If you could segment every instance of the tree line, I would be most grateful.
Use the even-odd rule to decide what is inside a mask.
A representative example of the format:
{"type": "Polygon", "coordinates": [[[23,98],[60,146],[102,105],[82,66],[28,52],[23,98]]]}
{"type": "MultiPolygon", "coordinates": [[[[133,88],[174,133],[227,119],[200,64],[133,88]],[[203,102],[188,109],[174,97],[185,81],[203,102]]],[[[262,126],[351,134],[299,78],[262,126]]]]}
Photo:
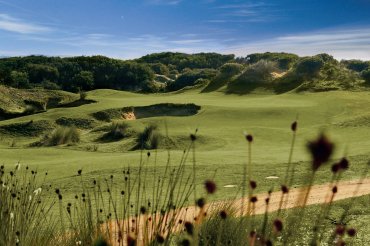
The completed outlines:
{"type": "MultiPolygon", "coordinates": [[[[214,53],[207,53],[189,54],[169,52],[165,52],[147,55],[135,60],[124,60],[114,59],[103,56],[54,57],[38,56],[0,58],[0,84],[18,88],[32,88],[59,89],[74,92],[105,88],[110,89],[147,92],[155,92],[160,88],[164,91],[171,91],[180,89],[187,86],[192,86],[198,83],[206,83],[216,77],[226,69],[241,69],[263,61],[273,62],[277,69],[287,71],[293,69],[300,74],[309,77],[317,72],[327,60],[332,60],[331,56],[324,54],[311,57],[300,57],[294,54],[284,53],[271,53],[271,52],[251,54],[245,57],[236,57],[232,55],[225,55],[214,53]],[[169,80],[165,84],[156,82],[156,75],[163,75],[169,80]]],[[[370,84],[370,61],[349,60],[339,62],[343,67],[359,74],[366,81],[370,84]]],[[[339,73],[331,69],[332,73],[339,73]]]]}

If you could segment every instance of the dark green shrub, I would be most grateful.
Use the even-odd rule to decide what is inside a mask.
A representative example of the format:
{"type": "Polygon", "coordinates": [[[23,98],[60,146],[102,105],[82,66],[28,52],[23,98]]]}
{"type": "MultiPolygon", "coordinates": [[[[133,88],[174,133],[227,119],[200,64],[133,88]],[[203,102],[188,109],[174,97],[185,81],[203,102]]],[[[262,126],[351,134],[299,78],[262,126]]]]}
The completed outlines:
{"type": "Polygon", "coordinates": [[[288,53],[277,53],[267,52],[265,53],[259,53],[251,54],[244,58],[245,62],[253,64],[263,60],[271,61],[276,63],[279,69],[285,70],[289,70],[297,61],[299,58],[297,55],[288,53]]]}
{"type": "Polygon", "coordinates": [[[366,70],[361,73],[361,77],[365,80],[366,84],[370,85],[370,69],[368,69],[366,70]]]}
{"type": "Polygon", "coordinates": [[[153,81],[148,81],[144,84],[143,85],[141,91],[145,93],[151,93],[164,92],[165,90],[166,84],[164,83],[153,81]]]}
{"type": "Polygon", "coordinates": [[[85,129],[90,129],[94,127],[95,125],[95,121],[91,119],[79,118],[72,118],[63,117],[59,118],[55,121],[58,125],[66,127],[72,127],[74,126],[78,128],[85,129]]]}
{"type": "MultiPolygon", "coordinates": [[[[41,82],[40,87],[48,90],[59,90],[62,88],[59,85],[54,82],[53,82],[49,80],[46,79],[41,82]]],[[[38,87],[40,86],[34,85],[34,87],[38,87]]]]}
{"type": "Polygon", "coordinates": [[[367,70],[369,67],[370,69],[370,63],[369,61],[355,60],[342,60],[341,63],[345,65],[348,69],[358,72],[361,72],[367,70]]]}
{"type": "Polygon", "coordinates": [[[315,56],[314,57],[310,57],[302,58],[296,65],[295,70],[296,74],[303,78],[308,79],[317,76],[320,71],[320,70],[324,65],[324,61],[321,57],[315,56]]]}
{"type": "Polygon", "coordinates": [[[170,71],[168,67],[165,65],[161,63],[151,63],[153,64],[149,64],[149,65],[153,71],[157,74],[168,76],[170,75],[170,71]]]}
{"type": "Polygon", "coordinates": [[[239,73],[243,70],[244,66],[240,64],[236,63],[227,63],[222,66],[221,66],[219,70],[220,70],[220,74],[224,76],[231,76],[235,75],[239,73]]]}
{"type": "Polygon", "coordinates": [[[110,122],[113,119],[118,119],[122,117],[122,110],[120,109],[109,109],[105,110],[93,113],[92,116],[96,119],[102,121],[110,122]]]}

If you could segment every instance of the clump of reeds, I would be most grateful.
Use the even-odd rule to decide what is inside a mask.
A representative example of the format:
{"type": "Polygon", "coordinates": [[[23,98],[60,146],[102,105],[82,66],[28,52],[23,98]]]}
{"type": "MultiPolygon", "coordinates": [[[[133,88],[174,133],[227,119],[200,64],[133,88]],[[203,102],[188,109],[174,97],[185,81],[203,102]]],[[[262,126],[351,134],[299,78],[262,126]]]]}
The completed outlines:
{"type": "Polygon", "coordinates": [[[131,135],[131,133],[129,130],[129,126],[126,122],[122,121],[113,121],[109,127],[107,132],[100,138],[100,140],[107,141],[115,141],[120,140],[131,135]]]}
{"type": "Polygon", "coordinates": [[[49,201],[49,187],[45,186],[45,182],[46,172],[44,178],[39,178],[40,174],[34,170],[30,170],[27,166],[23,167],[18,163],[12,168],[0,166],[0,245],[47,245],[55,239],[57,233],[56,226],[56,222],[50,214],[53,203],[49,201]]]}
{"type": "Polygon", "coordinates": [[[42,139],[39,141],[32,144],[30,145],[33,146],[55,146],[69,144],[76,144],[80,142],[80,133],[78,129],[74,126],[70,126],[72,127],[58,127],[53,131],[49,134],[44,135],[42,139]]]}
{"type": "Polygon", "coordinates": [[[154,124],[149,124],[151,125],[146,126],[144,130],[140,133],[138,135],[136,141],[136,145],[133,149],[144,149],[148,150],[157,149],[159,145],[161,136],[158,132],[158,126],[154,124]]]}

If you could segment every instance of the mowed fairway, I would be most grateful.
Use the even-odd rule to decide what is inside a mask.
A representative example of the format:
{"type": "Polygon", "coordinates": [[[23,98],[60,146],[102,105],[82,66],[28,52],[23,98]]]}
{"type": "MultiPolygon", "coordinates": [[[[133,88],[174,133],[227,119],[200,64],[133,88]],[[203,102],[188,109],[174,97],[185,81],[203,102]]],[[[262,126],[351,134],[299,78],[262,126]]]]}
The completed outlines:
{"type": "MultiPolygon", "coordinates": [[[[128,122],[133,129],[141,129],[150,122],[156,122],[164,136],[167,127],[169,136],[176,140],[169,145],[172,165],[176,166],[180,159],[184,149],[190,142],[189,134],[198,129],[199,140],[196,141],[197,184],[201,187],[204,180],[213,178],[218,186],[218,191],[213,198],[218,199],[235,196],[242,179],[243,166],[247,163],[247,144],[243,132],[251,133],[254,137],[252,149],[252,176],[258,183],[258,192],[263,192],[273,187],[277,188],[281,184],[287,163],[292,136],[290,125],[298,116],[298,126],[297,139],[293,156],[293,161],[297,166],[295,186],[303,185],[309,172],[309,156],[305,148],[307,141],[316,137],[321,131],[325,131],[336,145],[334,158],[339,158],[346,154],[351,161],[350,170],[343,174],[343,179],[354,179],[359,177],[370,156],[370,92],[330,92],[297,94],[289,93],[280,95],[258,94],[240,96],[223,94],[219,92],[209,93],[200,93],[196,90],[181,93],[145,95],[111,90],[97,90],[88,93],[88,98],[98,102],[72,108],[60,108],[52,109],[47,112],[4,121],[0,121],[0,126],[20,122],[47,120],[53,122],[60,117],[81,118],[92,118],[91,114],[101,110],[131,106],[144,106],[161,103],[193,103],[202,107],[197,115],[177,117],[156,117],[140,119],[128,122]],[[281,179],[265,179],[269,176],[277,176],[281,179]],[[229,189],[225,185],[237,185],[229,189]]],[[[74,146],[44,147],[28,147],[29,143],[36,141],[40,138],[12,137],[4,133],[0,139],[0,161],[6,165],[13,165],[18,162],[43,172],[48,171],[48,180],[71,195],[80,190],[80,179],[76,179],[77,170],[82,168],[84,175],[91,177],[107,177],[111,175],[121,174],[124,168],[137,166],[141,157],[140,151],[127,151],[124,147],[126,141],[103,143],[95,141],[97,135],[89,130],[81,130],[82,138],[80,143],[74,146]],[[90,151],[93,145],[99,146],[97,151],[90,151]],[[16,142],[15,147],[9,147],[12,141],[16,142]]],[[[328,165],[318,172],[316,183],[322,183],[330,180],[330,166],[328,165]]],[[[159,149],[156,167],[159,170],[165,166],[168,155],[167,149],[159,149]]],[[[148,167],[154,167],[154,154],[149,158],[148,167]]],[[[187,164],[191,170],[193,155],[188,156],[187,164]]],[[[104,121],[97,124],[109,124],[104,121]]]]}

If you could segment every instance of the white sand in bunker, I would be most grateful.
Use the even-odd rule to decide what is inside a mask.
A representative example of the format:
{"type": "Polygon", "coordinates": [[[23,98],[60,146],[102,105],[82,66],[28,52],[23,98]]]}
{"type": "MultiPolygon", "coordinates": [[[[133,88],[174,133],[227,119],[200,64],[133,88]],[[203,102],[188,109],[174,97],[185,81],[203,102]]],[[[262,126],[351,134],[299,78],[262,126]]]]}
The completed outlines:
{"type": "Polygon", "coordinates": [[[122,113],[122,118],[125,120],[136,120],[136,116],[135,116],[134,112],[125,112],[127,113],[122,113]]]}
{"type": "MultiPolygon", "coordinates": [[[[143,240],[150,238],[153,233],[152,228],[155,228],[164,218],[168,221],[174,221],[177,225],[172,227],[172,232],[177,232],[183,229],[183,223],[180,224],[179,221],[184,221],[194,222],[194,218],[199,218],[200,214],[216,212],[226,207],[231,207],[241,212],[235,214],[242,214],[246,215],[252,211],[247,211],[247,206],[242,206],[242,201],[248,203],[248,198],[241,198],[233,200],[212,202],[208,204],[201,210],[198,207],[192,206],[181,208],[163,215],[156,214],[140,216],[139,218],[131,218],[124,221],[120,221],[120,228],[124,227],[125,228],[121,234],[125,238],[128,232],[127,229],[135,228],[135,236],[137,239],[137,245],[143,245],[143,240]],[[135,223],[131,223],[134,219],[135,223]],[[240,210],[244,208],[243,212],[240,210]]],[[[370,194],[370,179],[363,180],[341,181],[336,184],[338,190],[333,199],[333,201],[370,194]]],[[[307,205],[327,203],[330,198],[333,184],[312,185],[307,201],[307,205]]],[[[307,192],[307,187],[291,189],[287,195],[285,195],[283,202],[283,209],[287,209],[302,206],[303,198],[307,192]]],[[[260,194],[256,194],[257,200],[255,204],[253,212],[256,214],[264,214],[266,209],[265,200],[269,195],[265,193],[260,194]]],[[[282,195],[281,191],[271,192],[268,212],[278,211],[282,195]]],[[[109,227],[113,245],[120,245],[116,241],[119,230],[117,225],[117,221],[111,221],[103,225],[103,229],[109,227]]],[[[164,235],[169,232],[162,231],[164,235]]]]}

